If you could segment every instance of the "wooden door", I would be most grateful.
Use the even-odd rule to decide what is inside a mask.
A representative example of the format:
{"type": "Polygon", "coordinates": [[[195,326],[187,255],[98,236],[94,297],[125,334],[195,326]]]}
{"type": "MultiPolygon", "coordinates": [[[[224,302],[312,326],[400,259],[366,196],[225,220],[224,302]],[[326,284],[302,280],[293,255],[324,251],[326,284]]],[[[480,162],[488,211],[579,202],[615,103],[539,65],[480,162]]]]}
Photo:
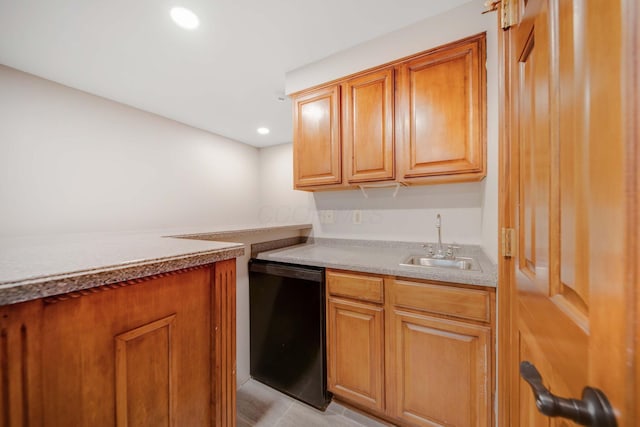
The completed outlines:
{"type": "Polygon", "coordinates": [[[310,187],[322,185],[338,184],[342,182],[341,149],[340,86],[336,84],[328,87],[306,92],[293,99],[294,141],[294,188],[310,187]]]}
{"type": "Polygon", "coordinates": [[[383,339],[384,329],[383,307],[375,304],[358,302],[332,297],[328,298],[328,353],[329,357],[328,376],[328,388],[337,395],[366,407],[382,411],[384,407],[383,379],[384,371],[383,359],[384,355],[384,343],[383,339]]]}
{"type": "Polygon", "coordinates": [[[389,317],[390,321],[391,346],[387,356],[393,359],[389,362],[394,368],[391,373],[393,386],[389,394],[389,403],[391,415],[412,425],[430,427],[438,426],[487,427],[491,425],[490,386],[492,382],[489,376],[491,330],[489,326],[479,325],[411,312],[394,307],[389,317]]]}
{"type": "Polygon", "coordinates": [[[632,30],[638,21],[635,1],[525,0],[516,9],[516,23],[501,37],[505,82],[503,89],[503,140],[501,182],[502,226],[515,228],[517,246],[514,258],[501,258],[501,357],[500,424],[504,426],[571,426],[576,424],[561,418],[549,418],[538,413],[530,387],[517,375],[520,362],[525,360],[534,364],[542,376],[544,385],[555,395],[579,399],[585,386],[597,387],[605,393],[616,411],[619,426],[636,426],[638,399],[634,382],[634,296],[638,289],[634,267],[637,262],[637,166],[636,141],[637,86],[632,82],[634,66],[631,53],[637,44],[632,30]]]}
{"type": "Polygon", "coordinates": [[[481,180],[485,175],[485,93],[486,89],[485,64],[485,36],[481,34],[443,47],[435,51],[401,64],[398,70],[397,108],[399,120],[398,128],[401,133],[402,147],[401,168],[402,178],[410,182],[448,175],[441,180],[481,180]]]}
{"type": "Polygon", "coordinates": [[[389,180],[394,178],[394,93],[393,67],[388,67],[347,81],[345,85],[345,161],[347,165],[347,178],[350,183],[373,181],[389,180]]]}

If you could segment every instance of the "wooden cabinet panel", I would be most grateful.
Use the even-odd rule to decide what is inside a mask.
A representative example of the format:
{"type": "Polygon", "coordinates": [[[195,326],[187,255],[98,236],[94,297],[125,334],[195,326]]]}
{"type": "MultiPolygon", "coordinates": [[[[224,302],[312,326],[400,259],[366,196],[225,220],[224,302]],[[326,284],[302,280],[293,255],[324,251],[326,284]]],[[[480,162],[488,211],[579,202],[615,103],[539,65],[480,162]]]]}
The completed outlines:
{"type": "Polygon", "coordinates": [[[178,383],[176,357],[178,353],[173,332],[175,326],[176,314],[167,317],[115,336],[116,409],[116,426],[159,425],[175,426],[176,400],[176,387],[178,383]]]}
{"type": "Polygon", "coordinates": [[[397,99],[397,107],[404,121],[402,169],[402,178],[408,180],[433,176],[459,174],[476,174],[478,180],[485,176],[485,165],[484,72],[485,61],[484,36],[469,39],[404,63],[399,68],[398,89],[401,93],[397,99]]]}
{"type": "Polygon", "coordinates": [[[326,276],[327,286],[327,290],[330,295],[346,297],[360,300],[383,303],[383,277],[349,273],[341,271],[327,270],[326,276]]]}
{"type": "Polygon", "coordinates": [[[342,183],[341,152],[340,85],[334,85],[329,87],[312,91],[294,99],[294,187],[304,187],[342,183]]]}
{"type": "Polygon", "coordinates": [[[237,384],[236,343],[236,259],[229,259],[224,261],[220,261],[215,264],[213,284],[212,313],[212,326],[213,343],[211,355],[213,370],[208,380],[213,386],[213,420],[212,425],[218,427],[236,427],[236,392],[237,384]]]}
{"type": "Polygon", "coordinates": [[[112,290],[105,290],[84,296],[58,301],[51,298],[44,308],[47,330],[43,340],[43,373],[45,418],[60,420],[60,425],[89,426],[150,426],[210,425],[212,417],[210,402],[212,401],[211,333],[212,271],[206,268],[160,278],[112,290]]]}
{"type": "Polygon", "coordinates": [[[380,410],[384,408],[383,378],[384,374],[383,359],[384,350],[383,335],[383,307],[376,305],[329,297],[328,304],[328,353],[329,357],[328,372],[328,387],[336,395],[348,399],[365,407],[380,410]]]}
{"type": "Polygon", "coordinates": [[[41,305],[36,302],[31,301],[10,306],[0,307],[0,426],[12,427],[44,426],[42,415],[41,404],[43,398],[39,364],[41,328],[42,328],[41,305]]]}
{"type": "Polygon", "coordinates": [[[390,67],[349,80],[345,83],[345,120],[344,127],[345,135],[344,139],[345,155],[344,160],[347,164],[347,178],[349,183],[387,180],[394,179],[394,91],[393,68],[390,67]]]}
{"type": "Polygon", "coordinates": [[[491,422],[490,401],[490,341],[491,331],[489,326],[474,325],[395,309],[389,315],[391,337],[387,355],[391,372],[387,372],[392,386],[389,404],[393,416],[413,425],[422,426],[489,426],[491,422]]]}
{"type": "Polygon", "coordinates": [[[236,365],[235,358],[235,258],[209,266],[198,267],[9,306],[0,307],[0,425],[10,427],[38,425],[92,427],[109,426],[216,426],[235,427],[236,365]]]}

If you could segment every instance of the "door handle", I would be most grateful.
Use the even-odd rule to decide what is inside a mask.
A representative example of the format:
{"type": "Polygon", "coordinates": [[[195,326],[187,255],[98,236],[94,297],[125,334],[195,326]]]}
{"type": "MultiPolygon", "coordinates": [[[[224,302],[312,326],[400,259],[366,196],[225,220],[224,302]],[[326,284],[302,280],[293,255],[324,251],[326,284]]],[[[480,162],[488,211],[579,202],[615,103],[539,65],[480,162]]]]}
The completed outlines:
{"type": "Polygon", "coordinates": [[[581,400],[562,398],[554,395],[543,385],[541,375],[534,365],[527,361],[521,361],[520,366],[520,375],[531,387],[536,401],[536,405],[539,411],[546,416],[566,418],[580,425],[595,427],[617,427],[614,411],[605,395],[601,390],[590,387],[584,387],[581,400]]]}

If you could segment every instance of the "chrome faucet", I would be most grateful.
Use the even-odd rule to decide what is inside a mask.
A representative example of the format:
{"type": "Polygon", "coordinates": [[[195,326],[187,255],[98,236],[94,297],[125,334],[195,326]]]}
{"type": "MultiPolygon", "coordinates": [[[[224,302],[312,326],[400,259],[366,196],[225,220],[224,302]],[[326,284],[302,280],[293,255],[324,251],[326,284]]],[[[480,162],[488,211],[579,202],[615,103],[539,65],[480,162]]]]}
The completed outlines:
{"type": "Polygon", "coordinates": [[[442,246],[441,233],[441,218],[440,214],[437,214],[436,221],[436,227],[438,235],[438,242],[436,252],[434,256],[434,258],[444,258],[445,256],[443,252],[442,246]]]}
{"type": "Polygon", "coordinates": [[[441,236],[441,215],[437,213],[436,220],[436,227],[438,235],[438,240],[435,252],[432,244],[426,244],[422,245],[427,251],[426,255],[428,258],[441,259],[456,259],[456,250],[461,248],[458,246],[448,245],[446,252],[443,250],[443,246],[441,236]]]}

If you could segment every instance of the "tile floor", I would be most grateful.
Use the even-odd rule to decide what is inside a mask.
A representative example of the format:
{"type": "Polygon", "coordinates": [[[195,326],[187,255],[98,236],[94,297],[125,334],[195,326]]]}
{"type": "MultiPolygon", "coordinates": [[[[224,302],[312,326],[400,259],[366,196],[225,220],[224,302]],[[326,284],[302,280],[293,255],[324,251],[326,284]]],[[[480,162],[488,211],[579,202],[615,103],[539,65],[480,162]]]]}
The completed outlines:
{"type": "Polygon", "coordinates": [[[319,411],[254,380],[249,380],[237,391],[237,427],[247,427],[251,426],[264,427],[387,427],[389,424],[384,424],[334,402],[331,403],[325,412],[319,411]]]}

